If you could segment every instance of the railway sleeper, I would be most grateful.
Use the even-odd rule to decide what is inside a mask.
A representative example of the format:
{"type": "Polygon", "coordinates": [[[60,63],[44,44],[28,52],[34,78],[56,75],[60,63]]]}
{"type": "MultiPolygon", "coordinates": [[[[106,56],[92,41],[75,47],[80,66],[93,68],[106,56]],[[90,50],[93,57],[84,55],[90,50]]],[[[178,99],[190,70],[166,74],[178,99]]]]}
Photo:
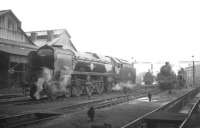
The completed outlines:
{"type": "Polygon", "coordinates": [[[29,125],[52,119],[53,119],[61,115],[62,114],[52,113],[30,113],[26,114],[13,116],[2,118],[0,118],[0,127],[3,128],[20,128],[20,127],[29,125]]]}

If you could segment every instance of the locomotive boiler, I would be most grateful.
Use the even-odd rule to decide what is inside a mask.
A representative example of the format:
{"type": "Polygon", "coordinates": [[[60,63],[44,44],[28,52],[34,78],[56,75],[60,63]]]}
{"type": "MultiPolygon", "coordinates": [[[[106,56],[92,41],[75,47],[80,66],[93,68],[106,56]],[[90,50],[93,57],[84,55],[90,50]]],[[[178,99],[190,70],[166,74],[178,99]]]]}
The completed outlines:
{"type": "Polygon", "coordinates": [[[135,83],[136,72],[132,65],[126,61],[117,58],[106,56],[100,56],[94,53],[76,53],[69,49],[63,49],[58,46],[49,46],[45,45],[40,48],[36,51],[29,52],[29,59],[27,75],[27,80],[30,86],[30,94],[31,98],[39,100],[43,94],[44,94],[53,99],[54,99],[58,96],[64,95],[66,96],[79,96],[83,94],[86,94],[90,96],[94,93],[100,94],[111,91],[114,85],[120,82],[128,82],[135,83]]]}

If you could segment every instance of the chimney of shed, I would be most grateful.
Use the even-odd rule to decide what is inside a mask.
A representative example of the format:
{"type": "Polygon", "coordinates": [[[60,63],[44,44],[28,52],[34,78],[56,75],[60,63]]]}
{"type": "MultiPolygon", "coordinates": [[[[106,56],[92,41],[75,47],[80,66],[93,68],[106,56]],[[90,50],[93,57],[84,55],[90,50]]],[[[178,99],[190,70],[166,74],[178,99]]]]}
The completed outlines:
{"type": "Polygon", "coordinates": [[[52,41],[54,36],[54,32],[52,30],[48,30],[47,33],[47,41],[52,41]]]}
{"type": "Polygon", "coordinates": [[[33,41],[33,42],[37,40],[37,33],[35,32],[31,32],[31,41],[33,41]]]}

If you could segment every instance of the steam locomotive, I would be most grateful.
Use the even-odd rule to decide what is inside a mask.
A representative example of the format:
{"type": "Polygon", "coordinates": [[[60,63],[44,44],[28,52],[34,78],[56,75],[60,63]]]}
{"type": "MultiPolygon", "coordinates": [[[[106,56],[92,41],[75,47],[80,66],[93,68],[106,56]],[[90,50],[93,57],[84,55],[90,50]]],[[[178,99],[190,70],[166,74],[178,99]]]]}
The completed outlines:
{"type": "Polygon", "coordinates": [[[178,71],[177,78],[177,82],[178,86],[182,87],[186,86],[186,79],[187,81],[186,77],[186,73],[184,69],[182,68],[178,71]]]}
{"type": "Polygon", "coordinates": [[[38,100],[40,99],[42,95],[46,95],[54,100],[58,96],[62,95],[69,96],[79,96],[83,94],[86,94],[90,96],[94,93],[101,94],[104,92],[108,92],[112,91],[113,86],[120,82],[128,82],[135,83],[136,77],[136,71],[134,67],[128,61],[119,59],[114,57],[106,56],[101,56],[94,53],[86,52],[88,53],[78,53],[73,51],[69,49],[63,49],[58,46],[51,46],[45,45],[40,48],[36,51],[30,52],[28,58],[28,63],[27,80],[30,87],[30,94],[31,98],[38,100]]]}

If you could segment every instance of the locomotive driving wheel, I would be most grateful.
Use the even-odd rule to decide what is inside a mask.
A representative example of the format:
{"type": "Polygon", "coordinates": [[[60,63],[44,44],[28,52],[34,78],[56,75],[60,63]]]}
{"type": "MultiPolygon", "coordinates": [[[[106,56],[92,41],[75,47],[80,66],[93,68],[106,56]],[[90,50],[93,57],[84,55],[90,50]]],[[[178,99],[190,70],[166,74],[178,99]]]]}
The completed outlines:
{"type": "Polygon", "coordinates": [[[111,92],[113,87],[113,83],[108,83],[107,86],[107,92],[111,92]]]}
{"type": "Polygon", "coordinates": [[[94,90],[92,84],[91,84],[87,86],[86,87],[86,91],[88,96],[91,96],[94,90]]]}
{"type": "Polygon", "coordinates": [[[81,87],[77,86],[73,86],[75,87],[72,87],[72,95],[79,96],[82,94],[82,90],[81,87]]]}
{"type": "Polygon", "coordinates": [[[37,87],[34,85],[32,85],[30,89],[30,97],[35,100],[36,100],[36,97],[34,95],[37,90],[37,87]]]}
{"type": "Polygon", "coordinates": [[[104,84],[102,83],[98,83],[96,87],[97,92],[98,94],[102,94],[104,90],[104,84]]]}

